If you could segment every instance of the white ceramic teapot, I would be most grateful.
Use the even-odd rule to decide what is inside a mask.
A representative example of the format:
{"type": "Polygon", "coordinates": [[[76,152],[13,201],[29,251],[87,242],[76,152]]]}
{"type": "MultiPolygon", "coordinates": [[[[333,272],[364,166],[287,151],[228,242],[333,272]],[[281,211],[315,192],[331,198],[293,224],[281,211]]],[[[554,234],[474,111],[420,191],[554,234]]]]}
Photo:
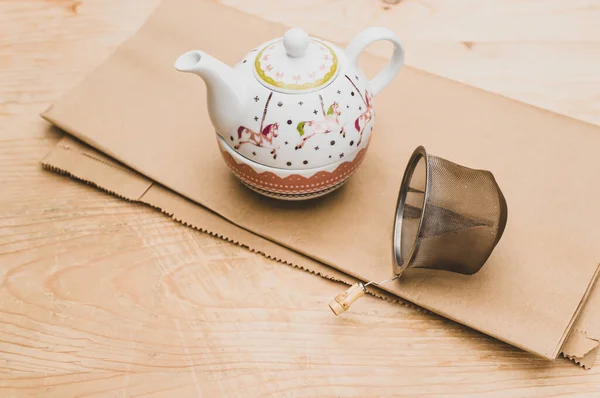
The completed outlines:
{"type": "Polygon", "coordinates": [[[250,52],[233,68],[199,50],[188,51],[176,60],[175,67],[178,71],[197,74],[204,80],[207,88],[209,117],[215,128],[220,149],[224,159],[233,172],[245,185],[262,194],[277,198],[298,200],[322,195],[332,191],[347,181],[361,163],[366,153],[374,123],[373,98],[393,80],[404,63],[404,52],[398,37],[387,28],[371,27],[358,34],[344,50],[327,41],[312,37],[300,29],[290,29],[285,35],[262,44],[250,52]],[[393,54],[383,70],[369,81],[358,65],[358,57],[367,45],[379,40],[391,41],[394,46],[393,54]]]}

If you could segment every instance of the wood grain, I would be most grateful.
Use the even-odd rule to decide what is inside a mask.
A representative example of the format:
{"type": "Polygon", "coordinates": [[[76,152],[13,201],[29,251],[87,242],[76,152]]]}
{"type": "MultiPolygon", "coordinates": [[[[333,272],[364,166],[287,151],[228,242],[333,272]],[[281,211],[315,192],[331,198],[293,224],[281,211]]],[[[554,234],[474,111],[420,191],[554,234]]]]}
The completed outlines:
{"type": "MultiPolygon", "coordinates": [[[[406,49],[406,64],[420,69],[595,124],[600,124],[600,46],[600,0],[556,0],[544,1],[526,0],[494,1],[464,0],[401,0],[395,6],[376,0],[300,0],[276,2],[272,0],[221,0],[222,3],[275,22],[305,27],[315,33],[346,43],[364,27],[374,25],[386,26],[399,34],[406,49]]],[[[383,56],[390,54],[392,46],[387,43],[375,43],[368,47],[369,52],[383,56]]]]}
{"type": "MultiPolygon", "coordinates": [[[[343,316],[335,317],[327,307],[331,299],[347,287],[277,263],[176,223],[153,209],[119,200],[70,179],[40,170],[39,161],[62,136],[39,120],[38,113],[82,79],[142,24],[159,0],[86,0],[80,1],[0,0],[0,307],[0,397],[109,397],[158,396],[193,397],[247,396],[298,397],[302,396],[513,397],[597,397],[600,392],[600,365],[587,372],[565,360],[547,362],[444,319],[365,295],[343,316]]],[[[404,37],[412,65],[595,123],[600,122],[600,34],[598,1],[455,1],[431,0],[388,2],[369,0],[250,1],[222,0],[226,4],[346,42],[360,28],[377,23],[392,27],[404,37]]],[[[385,48],[370,49],[384,55],[385,48]]]]}

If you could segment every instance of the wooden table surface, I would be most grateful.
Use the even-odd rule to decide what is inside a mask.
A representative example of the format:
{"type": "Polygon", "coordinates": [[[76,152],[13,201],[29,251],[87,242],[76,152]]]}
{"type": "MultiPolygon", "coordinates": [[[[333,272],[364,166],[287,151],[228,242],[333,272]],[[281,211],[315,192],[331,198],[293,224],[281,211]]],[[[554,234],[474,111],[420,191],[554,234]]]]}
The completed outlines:
{"type": "MultiPolygon", "coordinates": [[[[159,0],[0,0],[0,307],[0,397],[144,396],[191,397],[249,396],[296,397],[304,396],[515,397],[600,397],[600,358],[593,370],[583,370],[565,359],[548,362],[444,319],[367,296],[355,304],[347,322],[337,322],[325,304],[345,286],[302,272],[176,223],[146,206],[130,204],[67,178],[41,170],[39,162],[62,135],[45,127],[38,114],[91,71],[144,22],[159,0]]],[[[582,0],[401,0],[221,0],[224,4],[280,22],[302,27],[335,40],[346,41],[363,28],[375,24],[391,27],[403,37],[407,53],[407,64],[599,125],[600,119],[600,1],[582,0]]],[[[388,47],[373,45],[370,51],[386,56],[388,47]]]]}

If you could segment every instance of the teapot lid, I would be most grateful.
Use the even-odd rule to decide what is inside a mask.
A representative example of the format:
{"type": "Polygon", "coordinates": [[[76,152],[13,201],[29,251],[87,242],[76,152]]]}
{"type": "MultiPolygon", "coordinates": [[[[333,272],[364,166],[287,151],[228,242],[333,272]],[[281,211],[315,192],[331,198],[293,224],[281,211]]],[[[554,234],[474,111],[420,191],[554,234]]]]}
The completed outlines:
{"type": "Polygon", "coordinates": [[[283,37],[269,43],[258,52],[254,64],[254,73],[259,82],[271,90],[291,94],[299,94],[318,90],[326,86],[336,78],[339,68],[338,56],[332,47],[320,40],[311,37],[303,30],[295,28],[287,31],[283,37]]]}

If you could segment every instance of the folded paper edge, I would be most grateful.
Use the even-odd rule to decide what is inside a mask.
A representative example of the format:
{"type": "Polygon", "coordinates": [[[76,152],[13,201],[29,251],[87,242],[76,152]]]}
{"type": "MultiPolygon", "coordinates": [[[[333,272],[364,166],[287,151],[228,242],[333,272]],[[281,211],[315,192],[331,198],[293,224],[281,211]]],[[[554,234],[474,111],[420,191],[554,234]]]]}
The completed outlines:
{"type": "MultiPolygon", "coordinates": [[[[558,345],[555,351],[557,357],[561,355],[566,343],[570,336],[574,333],[577,335],[578,329],[575,325],[582,321],[584,313],[583,312],[593,295],[600,273],[600,264],[598,264],[592,279],[589,283],[571,320],[565,332],[561,341],[558,345]]],[[[587,339],[587,335],[584,334],[586,339],[591,341],[594,347],[598,345],[598,341],[594,341],[593,339],[587,339]]],[[[579,344],[571,344],[576,349],[580,351],[583,347],[579,344]]]]}
{"type": "Polygon", "coordinates": [[[586,303],[579,316],[573,324],[570,335],[566,338],[564,343],[561,348],[561,355],[570,359],[584,368],[589,369],[593,366],[597,353],[600,352],[600,314],[597,309],[600,304],[600,287],[595,287],[590,292],[586,303]]]}
{"type": "MultiPolygon", "coordinates": [[[[125,166],[119,166],[117,161],[98,152],[84,143],[78,143],[75,138],[66,135],[50,152],[41,162],[42,166],[50,171],[67,176],[127,201],[141,203],[161,212],[181,224],[207,234],[232,243],[270,259],[327,279],[349,285],[355,283],[359,279],[338,270],[330,270],[341,275],[334,276],[325,272],[319,271],[291,262],[280,257],[255,248],[255,247],[185,220],[178,215],[177,211],[159,206],[144,198],[157,192],[161,195],[169,195],[175,199],[186,199],[125,166]],[[122,190],[123,186],[107,188],[96,179],[101,175],[84,168],[74,172],[73,166],[81,166],[81,162],[91,162],[97,167],[105,168],[109,167],[126,173],[130,180],[139,180],[149,185],[138,196],[122,190]],[[71,156],[71,161],[67,162],[71,167],[67,168],[65,162],[61,162],[61,155],[71,156]]],[[[586,331],[577,329],[567,335],[557,357],[563,357],[585,369],[591,369],[600,349],[598,340],[588,337],[586,331]]],[[[376,287],[369,288],[367,292],[377,298],[393,303],[398,303],[411,308],[419,312],[442,317],[442,316],[376,287]]],[[[573,329],[581,319],[581,310],[573,323],[573,329]]],[[[589,296],[582,305],[589,305],[589,296]]],[[[589,289],[593,289],[596,284],[592,281],[589,289]]],[[[325,264],[321,264],[327,268],[332,268],[325,264]]],[[[595,296],[600,297],[600,292],[595,296]]],[[[292,249],[281,247],[286,250],[292,249]]]]}
{"type": "Polygon", "coordinates": [[[562,353],[563,357],[570,360],[584,369],[589,370],[593,367],[595,361],[600,350],[600,346],[596,346],[596,347],[581,357],[579,357],[563,354],[562,353]]]}

